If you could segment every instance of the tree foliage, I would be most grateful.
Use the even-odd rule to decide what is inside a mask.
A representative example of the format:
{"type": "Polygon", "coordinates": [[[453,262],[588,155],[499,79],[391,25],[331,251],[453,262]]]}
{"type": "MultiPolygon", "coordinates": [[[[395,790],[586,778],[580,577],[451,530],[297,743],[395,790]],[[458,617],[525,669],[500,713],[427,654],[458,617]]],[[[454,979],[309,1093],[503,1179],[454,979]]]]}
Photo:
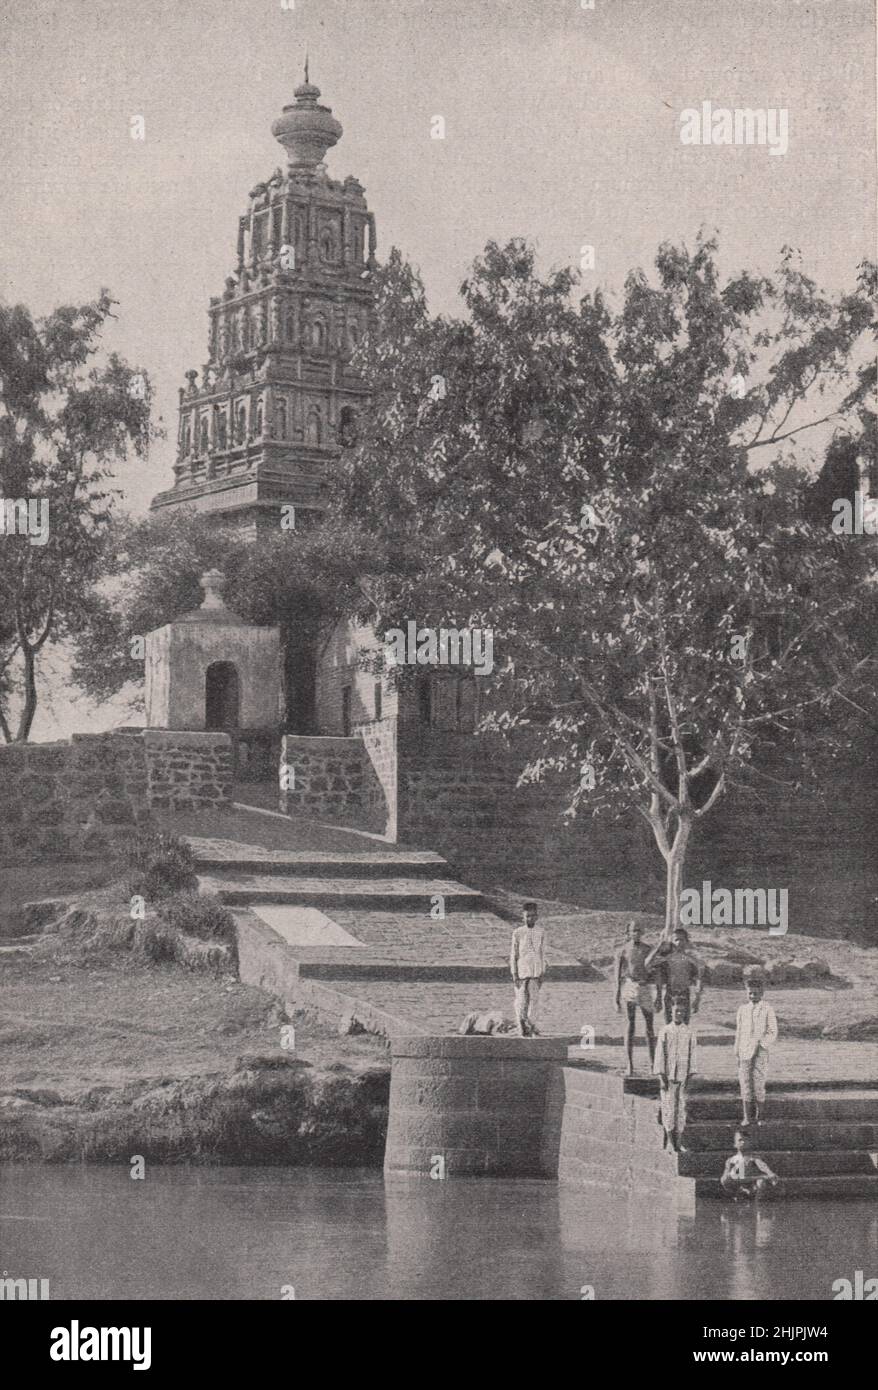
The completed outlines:
{"type": "Polygon", "coordinates": [[[407,557],[407,566],[381,583],[381,626],[491,627],[501,668],[488,693],[488,728],[527,731],[541,746],[521,772],[524,780],[560,775],[567,787],[567,814],[636,811],[648,822],[667,867],[667,928],[677,919],[682,866],[694,830],[730,786],[757,769],[760,745],[786,740],[806,762],[841,702],[857,703],[875,677],[874,648],[862,639],[876,606],[867,553],[808,517],[808,478],[789,453],[810,428],[832,421],[866,436],[873,375],[862,363],[863,339],[873,325],[874,270],[866,266],[851,294],[824,295],[785,248],[775,276],[720,278],[715,240],[700,237],[693,250],[662,245],[653,276],[632,272],[617,310],[597,294],[573,298],[575,277],[565,270],[540,279],[527,243],[489,244],[461,288],[466,317],[431,319],[419,279],[396,254],[382,273],[376,328],[359,352],[374,404],[355,449],[345,452],[334,499],[342,513],[407,557]]]}
{"type": "Polygon", "coordinates": [[[58,308],[44,320],[34,320],[26,307],[0,305],[0,495],[10,516],[10,505],[26,499],[48,508],[48,538],[41,544],[7,524],[0,534],[0,730],[7,741],[28,739],[38,705],[38,658],[45,645],[75,637],[91,620],[94,588],[113,565],[107,542],[114,496],[108,482],[114,464],[132,452],[145,458],[152,432],[150,426],[151,389],[146,374],[133,370],[114,353],[101,363],[96,362],[102,331],[114,304],[106,290],[93,303],[58,308]]]}

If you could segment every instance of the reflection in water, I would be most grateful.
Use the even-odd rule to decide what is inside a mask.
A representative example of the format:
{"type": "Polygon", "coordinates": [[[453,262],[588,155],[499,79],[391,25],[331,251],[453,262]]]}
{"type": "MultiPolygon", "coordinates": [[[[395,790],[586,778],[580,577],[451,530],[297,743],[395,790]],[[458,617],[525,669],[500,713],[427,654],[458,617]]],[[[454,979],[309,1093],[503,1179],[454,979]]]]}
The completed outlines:
{"type": "Polygon", "coordinates": [[[872,1203],[798,1202],[767,1204],[700,1202],[694,1214],[680,1215],[657,1199],[638,1201],[528,1180],[383,1178],[372,1170],[148,1168],[146,1181],[131,1181],[127,1168],[8,1166],[0,1170],[0,1264],[11,1276],[49,1278],[52,1298],[280,1299],[291,1285],[297,1299],[494,1299],[577,1300],[589,1284],[596,1299],[828,1299],[833,1281],[858,1268],[874,1272],[878,1217],[872,1203]]]}

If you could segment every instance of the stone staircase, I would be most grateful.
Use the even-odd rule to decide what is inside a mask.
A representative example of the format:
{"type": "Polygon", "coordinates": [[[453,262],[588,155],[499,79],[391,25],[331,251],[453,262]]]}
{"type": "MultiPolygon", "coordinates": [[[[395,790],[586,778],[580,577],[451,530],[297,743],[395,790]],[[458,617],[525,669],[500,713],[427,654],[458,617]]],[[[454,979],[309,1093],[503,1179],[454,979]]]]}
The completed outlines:
{"type": "Polygon", "coordinates": [[[484,901],[482,894],[449,880],[429,877],[410,877],[399,874],[382,878],[358,876],[356,864],[343,866],[342,876],[309,876],[299,872],[272,875],[234,873],[199,877],[199,890],[215,894],[227,905],[285,904],[350,910],[423,912],[429,917],[434,899],[442,898],[445,913],[478,911],[484,901]]]}
{"type": "Polygon", "coordinates": [[[312,851],[257,851],[252,847],[240,847],[243,852],[222,854],[200,849],[197,840],[190,840],[198,861],[200,891],[216,895],[226,905],[238,907],[271,904],[347,911],[423,913],[429,921],[434,900],[441,897],[445,913],[479,911],[485,902],[481,893],[440,875],[446,864],[440,856],[428,851],[367,851],[360,853],[319,853],[312,851]]]}
{"type": "MultiPolygon", "coordinates": [[[[502,985],[507,1010],[511,1011],[508,964],[511,924],[492,910],[481,893],[450,877],[446,861],[433,852],[379,847],[348,851],[276,850],[189,837],[199,872],[199,890],[216,896],[233,911],[238,929],[240,978],[277,994],[291,1006],[306,1004],[336,1023],[352,1013],[367,1029],[390,1035],[419,1024],[420,996],[413,996],[410,988],[461,986],[463,997],[453,1026],[473,1007],[466,990],[502,985]],[[369,999],[367,986],[381,993],[386,984],[392,998],[369,999]]],[[[556,948],[549,956],[556,982],[591,980],[595,974],[589,965],[556,948]]]]}
{"type": "MultiPolygon", "coordinates": [[[[624,1079],[574,1063],[558,1068],[550,1083],[544,1141],[544,1163],[556,1163],[559,1181],[576,1186],[594,1186],[671,1196],[690,1204],[695,1198],[721,1196],[720,1178],[726,1158],[733,1152],[733,1135],[740,1118],[740,1103],[734,1083],[711,1081],[696,1083],[690,1092],[684,1154],[673,1156],[662,1149],[662,1130],[657,1122],[658,1083],[650,1078],[624,1079]]],[[[765,1121],[760,1123],[753,1147],[781,1179],[783,1198],[813,1197],[878,1198],[878,1084],[840,1080],[834,1083],[781,1082],[769,1087],[765,1121]]]]}

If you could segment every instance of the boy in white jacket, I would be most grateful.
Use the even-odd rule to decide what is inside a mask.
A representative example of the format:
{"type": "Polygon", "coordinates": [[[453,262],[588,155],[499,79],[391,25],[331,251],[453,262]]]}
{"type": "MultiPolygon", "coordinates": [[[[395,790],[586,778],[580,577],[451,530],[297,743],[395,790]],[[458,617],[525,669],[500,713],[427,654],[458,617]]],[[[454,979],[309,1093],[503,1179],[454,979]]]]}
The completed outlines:
{"type": "Polygon", "coordinates": [[[748,1126],[754,1122],[758,1124],[760,1116],[764,1112],[769,1051],[778,1038],[778,1026],[774,1010],[764,999],[764,979],[760,973],[745,970],[745,984],[749,1001],[740,1006],[737,1013],[735,1047],[743,1111],[743,1125],[748,1126]]]}

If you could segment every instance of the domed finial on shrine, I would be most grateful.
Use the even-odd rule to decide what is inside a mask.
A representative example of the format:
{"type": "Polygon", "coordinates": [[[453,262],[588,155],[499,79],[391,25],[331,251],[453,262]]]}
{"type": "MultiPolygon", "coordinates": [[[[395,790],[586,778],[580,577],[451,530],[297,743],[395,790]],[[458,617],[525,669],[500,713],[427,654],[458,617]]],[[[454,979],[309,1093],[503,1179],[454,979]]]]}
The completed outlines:
{"type": "Polygon", "coordinates": [[[212,568],[201,575],[199,582],[204,594],[204,598],[200,608],[209,610],[226,608],[222,597],[225,584],[225,575],[217,568],[212,568]]]}
{"type": "Polygon", "coordinates": [[[342,126],[333,116],[330,108],[319,103],[320,89],[310,82],[308,57],[305,58],[305,82],[294,90],[295,102],[284,106],[282,115],[272,124],[272,133],[285,148],[291,168],[312,169],[322,163],[328,150],[337,143],[342,133],[342,126]]]}

